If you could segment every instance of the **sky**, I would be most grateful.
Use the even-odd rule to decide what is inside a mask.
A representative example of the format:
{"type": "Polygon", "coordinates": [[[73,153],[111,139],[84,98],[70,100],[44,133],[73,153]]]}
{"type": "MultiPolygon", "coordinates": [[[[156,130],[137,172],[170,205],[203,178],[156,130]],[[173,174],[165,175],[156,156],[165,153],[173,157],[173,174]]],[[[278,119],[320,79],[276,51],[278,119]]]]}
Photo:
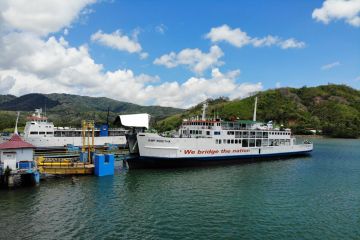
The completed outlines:
{"type": "Polygon", "coordinates": [[[65,93],[108,98],[144,105],[156,105],[187,108],[209,98],[226,97],[233,99],[246,97],[254,92],[283,87],[315,86],[331,83],[348,85],[360,90],[360,0],[301,0],[297,1],[263,0],[241,0],[174,1],[156,0],[151,1],[83,0],[0,0],[0,94],[12,94],[18,96],[30,93],[65,93]]]}

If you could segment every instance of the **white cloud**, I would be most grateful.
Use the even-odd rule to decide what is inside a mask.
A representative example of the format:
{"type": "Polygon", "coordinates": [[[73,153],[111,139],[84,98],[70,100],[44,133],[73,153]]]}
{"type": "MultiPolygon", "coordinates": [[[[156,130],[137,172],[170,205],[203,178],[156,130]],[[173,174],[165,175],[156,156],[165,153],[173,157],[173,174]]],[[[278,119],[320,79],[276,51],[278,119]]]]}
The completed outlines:
{"type": "Polygon", "coordinates": [[[324,70],[328,70],[341,65],[339,61],[335,61],[337,62],[330,63],[322,66],[321,69],[324,70]]]}
{"type": "Polygon", "coordinates": [[[167,29],[166,25],[163,24],[159,24],[161,25],[158,25],[155,27],[155,31],[161,34],[165,34],[165,33],[167,29]]]}
{"type": "Polygon", "coordinates": [[[214,43],[225,41],[239,48],[243,47],[247,45],[251,45],[257,47],[274,46],[272,45],[278,46],[283,49],[296,48],[303,48],[306,44],[293,38],[286,39],[284,40],[277,36],[268,35],[268,36],[261,38],[256,38],[250,37],[247,33],[243,31],[239,28],[232,29],[227,25],[223,25],[219,27],[211,28],[210,32],[206,34],[205,38],[210,39],[214,43]]]}
{"type": "Polygon", "coordinates": [[[292,38],[282,41],[281,40],[278,44],[282,49],[295,48],[303,48],[305,47],[305,43],[300,41],[295,40],[297,39],[292,38]]]}
{"type": "Polygon", "coordinates": [[[163,55],[160,57],[155,59],[153,63],[159,65],[163,65],[167,67],[167,68],[171,68],[175,67],[179,65],[186,65],[194,72],[198,74],[202,74],[205,70],[212,67],[219,66],[224,63],[219,60],[224,54],[220,48],[216,45],[211,47],[209,53],[204,53],[200,50],[196,48],[197,49],[184,49],[178,53],[172,52],[168,54],[163,55]]]}
{"type": "Polygon", "coordinates": [[[0,93],[3,94],[7,94],[9,91],[14,85],[16,81],[17,80],[10,76],[2,77],[0,74],[0,93]]]}
{"type": "Polygon", "coordinates": [[[166,106],[189,107],[194,105],[209,98],[216,98],[222,96],[228,96],[232,99],[245,97],[254,92],[264,89],[261,83],[237,83],[236,78],[241,74],[239,70],[232,71],[224,74],[219,71],[216,67],[212,72],[211,79],[204,78],[192,77],[183,83],[181,84],[174,82],[166,82],[158,86],[149,86],[144,90],[148,94],[155,94],[157,96],[154,103],[166,106]]]}
{"type": "Polygon", "coordinates": [[[215,28],[211,28],[210,32],[206,35],[206,38],[211,39],[212,42],[215,42],[226,41],[235,46],[240,48],[251,43],[251,39],[247,34],[247,33],[239,29],[241,28],[232,29],[227,25],[223,25],[215,28]]]}
{"type": "Polygon", "coordinates": [[[33,0],[29,1],[25,0],[3,0],[1,3],[1,8],[0,23],[2,18],[4,26],[10,29],[15,29],[21,31],[25,31],[44,36],[50,33],[58,32],[60,30],[64,27],[69,26],[79,15],[82,10],[87,6],[95,2],[95,0],[73,0],[69,1],[59,0],[54,0],[50,1],[46,0],[33,0]]]}
{"type": "Polygon", "coordinates": [[[105,96],[119,100],[134,102],[140,104],[154,104],[166,106],[183,107],[191,106],[210,97],[228,96],[232,98],[244,97],[250,93],[262,89],[262,83],[237,83],[236,78],[241,74],[239,70],[223,73],[217,69],[213,69],[211,78],[193,77],[181,84],[175,81],[171,82],[160,82],[160,77],[143,74],[136,75],[130,69],[119,69],[115,71],[104,71],[102,65],[96,63],[91,57],[86,46],[81,46],[77,48],[71,47],[65,39],[52,37],[44,40],[32,34],[26,33],[12,33],[2,38],[4,44],[0,44],[0,73],[1,93],[19,95],[33,92],[51,93],[58,92],[95,96],[105,96]]]}
{"type": "MultiPolygon", "coordinates": [[[[56,6],[56,12],[46,1],[38,2],[38,9],[34,10],[33,2],[21,5],[23,2],[15,0],[10,2],[0,2],[0,23],[2,30],[6,24],[7,30],[0,32],[0,93],[7,94],[21,95],[33,92],[50,93],[54,92],[95,96],[104,96],[119,100],[134,102],[140,104],[154,104],[178,107],[187,107],[195,104],[210,97],[228,96],[232,98],[244,97],[252,92],[262,90],[262,83],[238,83],[239,70],[223,73],[213,68],[211,78],[197,77],[190,78],[183,83],[172,81],[160,82],[160,77],[143,74],[135,74],[131,69],[120,69],[113,71],[105,71],[102,65],[95,62],[91,56],[86,45],[75,47],[71,46],[64,37],[45,36],[51,32],[64,31],[65,36],[68,28],[81,12],[85,5],[94,1],[65,1],[73,7],[65,7],[58,1],[51,2],[56,6]],[[23,20],[28,18],[32,25],[14,20],[12,16],[19,16],[23,20]],[[29,19],[32,11],[36,13],[33,19],[29,19]],[[75,8],[75,3],[82,3],[75,8]],[[68,16],[63,11],[70,11],[68,16]],[[55,19],[48,19],[49,14],[55,19]],[[5,21],[3,13],[7,13],[5,21]],[[63,20],[60,16],[66,17],[63,20]]],[[[200,73],[208,68],[221,65],[219,59],[224,55],[219,47],[213,46],[208,53],[204,53],[197,49],[185,49],[177,54],[169,54],[167,64],[174,65],[187,65],[196,72],[200,73]]],[[[141,45],[136,45],[139,31],[135,30],[131,38],[123,35],[119,32],[107,35],[101,32],[95,37],[96,42],[106,36],[104,43],[108,43],[115,48],[122,48],[117,44],[119,39],[126,42],[124,50],[137,53],[142,57],[146,57],[148,53],[142,52],[141,45]]]]}
{"type": "Polygon", "coordinates": [[[132,35],[132,39],[127,36],[122,34],[120,30],[116,30],[116,31],[110,34],[103,33],[100,29],[99,31],[95,33],[91,36],[91,40],[100,44],[120,51],[126,51],[130,53],[139,53],[141,59],[147,58],[148,54],[144,52],[142,52],[142,48],[140,44],[138,43],[137,39],[139,32],[139,30],[134,30],[133,34],[132,35]]]}
{"type": "Polygon", "coordinates": [[[355,77],[355,81],[360,81],[360,77],[359,75],[356,79],[355,77]]]}
{"type": "Polygon", "coordinates": [[[281,88],[281,82],[276,82],[275,87],[277,88],[281,88]]]}
{"type": "Polygon", "coordinates": [[[312,14],[312,18],[316,19],[316,20],[327,24],[335,20],[343,20],[349,24],[356,27],[360,27],[360,0],[325,0],[321,8],[315,9],[312,14]]]}
{"type": "Polygon", "coordinates": [[[278,37],[269,35],[263,38],[253,38],[251,42],[253,45],[253,46],[257,47],[270,46],[277,44],[280,40],[278,37]]]}

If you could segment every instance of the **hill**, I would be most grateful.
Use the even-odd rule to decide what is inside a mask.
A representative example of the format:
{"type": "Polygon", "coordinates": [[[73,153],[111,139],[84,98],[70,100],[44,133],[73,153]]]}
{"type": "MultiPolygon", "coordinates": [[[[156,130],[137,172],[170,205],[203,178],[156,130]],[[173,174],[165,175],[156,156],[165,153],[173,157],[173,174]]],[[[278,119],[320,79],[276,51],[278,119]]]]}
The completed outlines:
{"type": "MultiPolygon", "coordinates": [[[[336,85],[333,84],[315,87],[289,88],[282,88],[260,92],[253,96],[247,98],[230,101],[224,98],[209,100],[208,116],[215,112],[224,119],[240,118],[241,119],[252,119],[255,95],[258,97],[258,103],[257,120],[266,122],[272,120],[276,123],[292,128],[295,133],[300,134],[304,134],[309,133],[309,129],[315,129],[322,130],[323,134],[334,137],[356,138],[360,136],[360,91],[344,85],[336,85]]],[[[160,131],[165,131],[176,128],[180,125],[183,118],[187,118],[201,114],[201,104],[200,104],[184,112],[169,117],[156,123],[156,128],[160,131]]]]}
{"type": "Polygon", "coordinates": [[[16,96],[10,95],[0,95],[0,104],[3,104],[1,103],[7,102],[15,98],[16,98],[16,96]]]}
{"type": "Polygon", "coordinates": [[[30,115],[36,108],[41,108],[46,109],[46,113],[50,120],[54,122],[55,125],[62,126],[79,126],[82,119],[93,119],[97,122],[105,122],[107,118],[107,112],[109,108],[109,118],[110,122],[114,120],[117,115],[122,114],[141,113],[145,112],[151,114],[155,120],[179,113],[183,111],[182,109],[168,107],[154,106],[141,106],[139,105],[115,100],[104,97],[92,97],[64,94],[41,94],[35,93],[17,97],[10,95],[0,95],[0,130],[14,127],[16,116],[16,111],[21,111],[19,126],[23,126],[26,121],[26,116],[30,115]]]}

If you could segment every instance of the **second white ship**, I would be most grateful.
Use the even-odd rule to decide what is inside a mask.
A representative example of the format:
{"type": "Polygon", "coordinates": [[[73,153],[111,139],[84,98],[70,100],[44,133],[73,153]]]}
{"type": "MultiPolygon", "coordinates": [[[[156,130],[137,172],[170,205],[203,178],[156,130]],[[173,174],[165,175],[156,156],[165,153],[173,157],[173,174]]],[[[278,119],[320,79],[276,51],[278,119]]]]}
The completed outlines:
{"type": "MultiPolygon", "coordinates": [[[[27,117],[28,121],[26,123],[23,136],[24,140],[32,144],[38,148],[60,148],[68,146],[66,145],[78,146],[82,146],[82,128],[60,127],[54,127],[53,123],[48,121],[48,117],[42,116],[42,109],[36,109],[34,115],[27,117]]],[[[107,124],[103,124],[94,129],[94,146],[103,146],[107,144],[116,145],[122,146],[126,144],[126,138],[125,136],[126,130],[121,128],[117,128],[113,129],[109,128],[107,124]]]]}

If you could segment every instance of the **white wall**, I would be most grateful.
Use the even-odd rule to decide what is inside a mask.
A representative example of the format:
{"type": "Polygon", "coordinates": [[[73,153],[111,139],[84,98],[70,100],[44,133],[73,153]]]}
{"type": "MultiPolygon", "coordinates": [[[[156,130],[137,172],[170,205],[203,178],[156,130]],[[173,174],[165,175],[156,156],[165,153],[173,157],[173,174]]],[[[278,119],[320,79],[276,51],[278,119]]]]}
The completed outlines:
{"type": "Polygon", "coordinates": [[[33,159],[33,149],[11,149],[7,150],[0,150],[0,162],[3,163],[4,168],[6,168],[6,166],[8,166],[12,169],[15,170],[14,163],[16,167],[16,164],[17,162],[22,161],[32,161],[33,159]],[[9,159],[5,160],[6,159],[5,154],[8,153],[6,152],[11,153],[15,152],[15,159],[13,160],[9,159]]]}

